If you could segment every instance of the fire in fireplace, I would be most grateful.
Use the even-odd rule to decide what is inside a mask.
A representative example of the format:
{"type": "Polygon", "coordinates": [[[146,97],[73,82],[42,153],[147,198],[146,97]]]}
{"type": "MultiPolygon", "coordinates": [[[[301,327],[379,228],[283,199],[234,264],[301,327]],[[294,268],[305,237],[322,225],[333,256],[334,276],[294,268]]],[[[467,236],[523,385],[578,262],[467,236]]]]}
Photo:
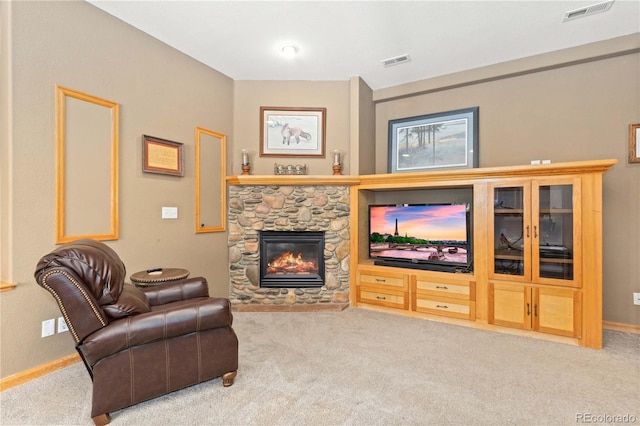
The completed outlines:
{"type": "Polygon", "coordinates": [[[259,236],[260,252],[260,286],[273,288],[292,287],[321,287],[324,283],[325,274],[324,259],[324,232],[274,231],[261,231],[259,236]]]}

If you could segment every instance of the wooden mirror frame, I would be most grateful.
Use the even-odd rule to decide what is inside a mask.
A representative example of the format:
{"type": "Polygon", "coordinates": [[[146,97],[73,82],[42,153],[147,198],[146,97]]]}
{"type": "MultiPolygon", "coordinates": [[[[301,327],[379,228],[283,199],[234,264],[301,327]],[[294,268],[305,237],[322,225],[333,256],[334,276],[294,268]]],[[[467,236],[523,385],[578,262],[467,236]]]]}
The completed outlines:
{"type": "Polygon", "coordinates": [[[60,244],[83,238],[89,238],[97,240],[117,240],[119,235],[118,210],[118,172],[119,164],[118,160],[119,144],[119,104],[103,99],[56,85],[55,92],[55,173],[56,177],[55,188],[55,220],[56,226],[55,233],[55,243],[60,244]],[[65,224],[66,195],[65,191],[66,167],[65,160],[67,155],[65,146],[66,138],[66,99],[69,97],[109,109],[111,118],[110,129],[110,154],[109,195],[110,202],[109,213],[109,231],[104,233],[90,233],[78,235],[66,235],[65,224]]]}
{"type": "Polygon", "coordinates": [[[195,233],[225,232],[226,228],[226,135],[209,130],[200,127],[196,127],[195,132],[195,233]],[[220,224],[206,225],[202,222],[201,215],[201,205],[202,201],[201,192],[201,171],[202,163],[201,153],[202,135],[208,135],[220,139],[219,161],[220,163],[220,191],[221,195],[220,210],[220,224]]]}

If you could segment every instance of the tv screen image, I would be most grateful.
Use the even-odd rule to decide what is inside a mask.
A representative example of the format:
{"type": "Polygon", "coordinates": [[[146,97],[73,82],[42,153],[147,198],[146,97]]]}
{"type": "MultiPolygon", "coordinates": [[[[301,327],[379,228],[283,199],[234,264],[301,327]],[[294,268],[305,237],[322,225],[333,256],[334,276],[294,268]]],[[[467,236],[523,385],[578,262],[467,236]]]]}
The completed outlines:
{"type": "Polygon", "coordinates": [[[374,259],[406,262],[410,264],[439,265],[451,266],[451,268],[468,266],[470,262],[469,243],[469,209],[467,204],[426,204],[422,205],[369,205],[369,256],[374,259]]]}

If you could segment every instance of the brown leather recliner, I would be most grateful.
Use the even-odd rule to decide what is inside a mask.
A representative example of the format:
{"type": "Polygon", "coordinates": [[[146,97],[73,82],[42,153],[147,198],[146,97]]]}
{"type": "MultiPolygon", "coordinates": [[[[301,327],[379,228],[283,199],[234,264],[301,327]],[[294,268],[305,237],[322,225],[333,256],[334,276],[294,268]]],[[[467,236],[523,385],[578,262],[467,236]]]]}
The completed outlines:
{"type": "Polygon", "coordinates": [[[147,288],[139,289],[125,282],[125,266],[116,253],[104,243],[85,239],[62,245],[42,258],[37,265],[35,276],[37,283],[50,292],[56,300],[93,382],[93,391],[91,416],[96,425],[107,424],[110,420],[109,413],[164,394],[221,376],[224,386],[231,386],[236,375],[238,364],[238,341],[232,326],[232,316],[229,299],[209,297],[207,281],[203,278],[192,278],[147,288]]]}

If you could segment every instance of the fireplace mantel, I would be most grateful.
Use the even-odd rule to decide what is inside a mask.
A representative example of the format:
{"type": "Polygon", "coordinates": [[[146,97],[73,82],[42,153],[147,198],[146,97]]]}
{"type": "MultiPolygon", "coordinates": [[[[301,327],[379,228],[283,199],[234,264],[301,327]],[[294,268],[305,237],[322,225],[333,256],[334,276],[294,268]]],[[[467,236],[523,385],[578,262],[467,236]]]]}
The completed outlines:
{"type": "Polygon", "coordinates": [[[244,186],[275,185],[298,186],[312,186],[316,185],[335,186],[351,186],[360,184],[360,177],[347,175],[238,175],[234,176],[226,176],[227,185],[244,186]]]}

